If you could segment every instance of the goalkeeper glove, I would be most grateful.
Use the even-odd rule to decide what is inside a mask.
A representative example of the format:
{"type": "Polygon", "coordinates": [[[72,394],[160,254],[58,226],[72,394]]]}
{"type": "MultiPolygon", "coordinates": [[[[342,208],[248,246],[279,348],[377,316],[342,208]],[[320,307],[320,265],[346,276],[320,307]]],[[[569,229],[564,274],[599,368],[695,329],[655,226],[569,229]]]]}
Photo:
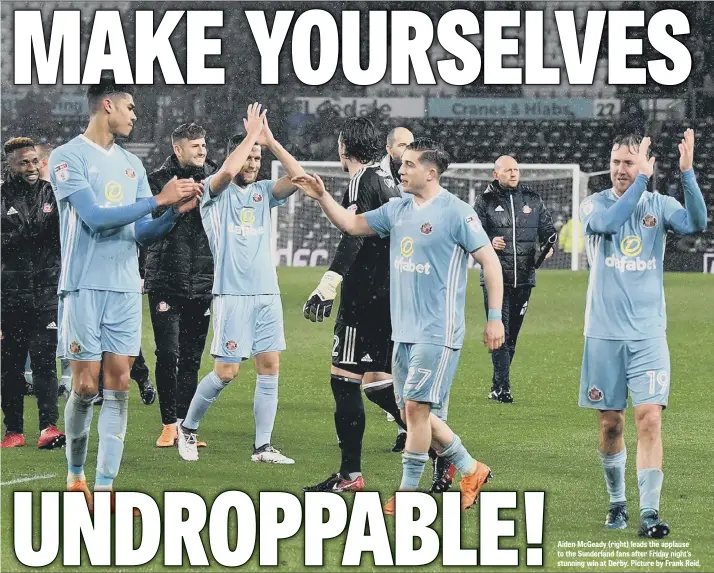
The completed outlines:
{"type": "Polygon", "coordinates": [[[333,305],[337,292],[337,288],[343,280],[342,276],[332,271],[328,271],[323,276],[317,287],[311,294],[303,308],[304,317],[313,322],[323,322],[324,318],[329,317],[331,313],[333,305]]]}

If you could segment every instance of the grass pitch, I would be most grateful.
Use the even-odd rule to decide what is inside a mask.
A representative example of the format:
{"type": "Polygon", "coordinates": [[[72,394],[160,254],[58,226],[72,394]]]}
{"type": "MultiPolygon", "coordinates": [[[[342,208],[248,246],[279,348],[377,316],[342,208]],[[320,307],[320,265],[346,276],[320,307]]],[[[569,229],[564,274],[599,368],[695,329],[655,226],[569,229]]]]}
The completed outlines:
{"type": "MultiPolygon", "coordinates": [[[[638,496],[635,465],[635,437],[632,411],[628,412],[625,432],[628,450],[627,491],[631,515],[630,528],[620,532],[605,532],[602,527],[608,502],[597,453],[596,413],[577,407],[587,273],[540,271],[521,335],[511,375],[516,405],[491,404],[486,397],[490,387],[491,359],[480,342],[484,323],[482,299],[477,273],[470,272],[467,317],[467,335],[451,397],[449,422],[473,454],[491,465],[497,478],[486,489],[519,492],[517,510],[501,510],[501,517],[516,519],[516,538],[501,540],[501,548],[520,548],[520,569],[525,569],[524,491],[545,490],[544,570],[600,570],[604,567],[558,567],[558,561],[590,560],[557,556],[559,541],[636,541],[638,496]]],[[[301,487],[321,481],[339,467],[339,454],[333,422],[333,399],[328,385],[333,321],[316,325],[302,318],[301,306],[325,269],[309,268],[279,268],[288,350],[282,355],[279,409],[273,443],[296,460],[295,466],[272,466],[250,462],[253,429],[252,401],[255,375],[252,363],[245,363],[239,379],[222,394],[201,425],[201,437],[209,442],[197,464],[182,463],[175,449],[158,449],[154,446],[161,429],[158,402],[148,408],[141,403],[136,386],[132,385],[129,422],[122,467],[116,483],[117,489],[147,492],[160,502],[164,491],[186,490],[200,493],[208,503],[225,490],[243,490],[256,499],[259,491],[288,491],[302,497],[301,487]]],[[[667,274],[665,278],[672,371],[671,401],[664,416],[665,478],[660,510],[673,529],[668,540],[690,544],[686,550],[699,565],[656,567],[658,571],[714,570],[714,508],[712,482],[714,442],[711,427],[714,416],[712,385],[714,328],[709,310],[714,289],[711,276],[694,274],[667,274]]],[[[66,473],[64,451],[46,452],[33,447],[38,437],[35,399],[26,399],[26,447],[2,451],[1,482],[50,473],[57,477],[2,486],[2,570],[30,570],[15,559],[12,531],[12,491],[62,490],[66,473]]],[[[368,490],[379,490],[384,501],[400,485],[401,457],[390,452],[396,429],[375,406],[365,399],[368,420],[364,443],[363,471],[368,490]]],[[[303,533],[280,543],[280,571],[303,571],[303,533]]],[[[478,547],[478,511],[469,511],[462,518],[462,545],[467,548],[478,547]]],[[[325,541],[325,570],[339,569],[345,537],[325,541]]],[[[153,374],[154,344],[149,313],[145,307],[143,350],[153,374]]],[[[97,449],[96,410],[89,447],[87,478],[93,483],[97,449]]],[[[166,570],[162,552],[140,570],[166,570]]],[[[403,568],[375,568],[366,553],[358,570],[408,570],[403,568]]],[[[211,356],[204,353],[201,377],[212,368],[211,356]]],[[[257,546],[255,555],[241,570],[258,570],[257,546]]],[[[412,570],[442,570],[441,557],[428,566],[412,570]]],[[[217,564],[209,553],[210,571],[227,569],[217,564]]],[[[644,571],[651,568],[628,565],[617,570],[644,571]]],[[[61,556],[47,569],[62,570],[61,556]]],[[[427,468],[421,485],[425,488],[432,472],[427,468]]],[[[390,536],[394,530],[393,518],[386,520],[390,536]]],[[[79,570],[94,570],[87,560],[79,570]]],[[[208,553],[208,526],[203,531],[208,553]]]]}

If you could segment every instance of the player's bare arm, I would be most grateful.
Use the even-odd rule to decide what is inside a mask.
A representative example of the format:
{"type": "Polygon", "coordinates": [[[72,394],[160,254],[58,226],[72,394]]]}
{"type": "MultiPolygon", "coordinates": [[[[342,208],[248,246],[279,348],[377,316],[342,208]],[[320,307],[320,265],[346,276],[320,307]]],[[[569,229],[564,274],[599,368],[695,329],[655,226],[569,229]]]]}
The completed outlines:
{"type": "Polygon", "coordinates": [[[248,105],[247,116],[244,123],[246,130],[246,136],[243,140],[226,159],[221,167],[215,175],[211,178],[209,193],[214,197],[221,193],[229,186],[231,182],[241,170],[246,162],[254,145],[256,144],[264,125],[265,111],[261,112],[262,106],[258,102],[248,105]]]}
{"type": "Polygon", "coordinates": [[[669,219],[669,226],[676,232],[682,234],[691,234],[703,231],[707,228],[707,209],[705,201],[697,182],[693,168],[694,146],[694,131],[690,128],[685,131],[684,137],[679,143],[681,179],[684,190],[684,208],[676,210],[669,219]]]}
{"type": "Polygon", "coordinates": [[[505,340],[505,332],[501,317],[501,313],[503,298],[503,278],[501,265],[498,257],[492,245],[488,244],[483,247],[471,253],[474,259],[484,270],[485,285],[488,293],[489,307],[489,315],[484,332],[483,343],[491,351],[501,347],[505,340]]]}
{"type": "MultiPolygon", "coordinates": [[[[262,147],[267,147],[280,162],[287,174],[276,182],[272,190],[273,196],[279,200],[286,199],[296,191],[297,187],[292,182],[290,178],[306,174],[297,160],[276,140],[269,126],[267,116],[265,116],[263,122],[263,128],[258,137],[257,143],[262,147]]],[[[244,118],[244,126],[247,132],[247,120],[244,118]]]]}
{"type": "Polygon", "coordinates": [[[306,195],[318,201],[323,211],[329,220],[341,231],[346,234],[354,236],[371,236],[377,234],[368,224],[363,214],[355,214],[342,207],[331,195],[326,189],[324,183],[318,174],[310,175],[306,175],[308,174],[292,178],[292,183],[302,190],[306,195]]]}

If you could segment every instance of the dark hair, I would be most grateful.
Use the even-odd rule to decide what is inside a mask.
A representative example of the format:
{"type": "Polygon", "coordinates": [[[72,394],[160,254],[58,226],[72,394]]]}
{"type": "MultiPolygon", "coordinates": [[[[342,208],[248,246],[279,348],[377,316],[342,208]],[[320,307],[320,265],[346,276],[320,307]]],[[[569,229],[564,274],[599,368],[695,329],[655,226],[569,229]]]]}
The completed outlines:
{"type": "Polygon", "coordinates": [[[383,145],[378,131],[372,122],[365,117],[354,117],[346,120],[342,127],[339,136],[341,142],[344,143],[346,156],[361,163],[370,163],[376,161],[381,157],[383,150],[383,145]]]}
{"type": "Polygon", "coordinates": [[[617,147],[626,146],[630,150],[636,152],[639,150],[640,143],[643,138],[636,134],[627,134],[625,135],[619,135],[614,138],[612,146],[613,148],[617,147]]]}
{"type": "Polygon", "coordinates": [[[35,143],[31,138],[25,137],[13,137],[4,143],[3,150],[6,155],[11,153],[18,149],[29,148],[35,148],[35,143]]]}
{"type": "Polygon", "coordinates": [[[449,154],[444,150],[442,146],[432,139],[426,138],[417,138],[405,149],[420,152],[419,161],[422,163],[432,163],[436,168],[438,176],[441,176],[447,169],[451,161],[449,154]]]}
{"type": "MultiPolygon", "coordinates": [[[[236,134],[229,138],[226,147],[226,157],[232,153],[232,151],[242,143],[246,136],[245,134],[236,134]]],[[[256,141],[253,146],[257,146],[259,145],[256,141]]]]}
{"type": "Polygon", "coordinates": [[[195,140],[198,139],[205,138],[206,132],[203,127],[193,122],[185,123],[175,128],[171,135],[172,144],[181,139],[195,140]]]}
{"type": "Polygon", "coordinates": [[[122,94],[134,96],[135,90],[134,85],[124,84],[117,84],[114,80],[113,75],[102,75],[98,84],[90,85],[87,90],[87,94],[88,106],[91,113],[95,112],[101,100],[106,96],[118,95],[122,94]]]}

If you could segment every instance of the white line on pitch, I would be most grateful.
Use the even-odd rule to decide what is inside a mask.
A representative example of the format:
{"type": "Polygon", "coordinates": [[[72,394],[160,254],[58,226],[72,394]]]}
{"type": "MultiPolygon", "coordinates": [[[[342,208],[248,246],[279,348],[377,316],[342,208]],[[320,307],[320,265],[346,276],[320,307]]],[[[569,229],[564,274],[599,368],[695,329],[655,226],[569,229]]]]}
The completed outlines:
{"type": "Polygon", "coordinates": [[[39,475],[32,476],[21,478],[19,478],[5,482],[0,483],[0,486],[5,486],[34,481],[44,479],[50,479],[56,477],[55,474],[41,474],[39,475]]]}

